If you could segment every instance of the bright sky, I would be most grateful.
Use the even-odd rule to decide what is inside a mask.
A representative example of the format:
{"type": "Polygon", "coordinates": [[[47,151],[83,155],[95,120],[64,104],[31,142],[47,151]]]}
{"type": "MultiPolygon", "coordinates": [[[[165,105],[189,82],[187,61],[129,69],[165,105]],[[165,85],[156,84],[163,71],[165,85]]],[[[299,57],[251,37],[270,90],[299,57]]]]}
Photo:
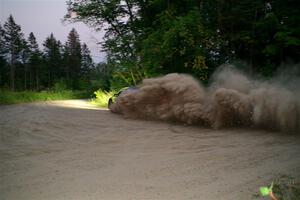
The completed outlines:
{"type": "Polygon", "coordinates": [[[27,39],[29,34],[32,31],[36,37],[41,49],[43,49],[42,44],[48,36],[52,33],[54,34],[55,38],[59,40],[64,44],[71,29],[74,27],[80,35],[80,39],[82,43],[86,43],[91,51],[94,61],[96,62],[105,61],[105,54],[102,52],[100,52],[100,46],[95,43],[102,41],[103,32],[96,32],[82,23],[71,23],[63,24],[62,20],[67,11],[66,0],[0,0],[0,24],[3,25],[7,20],[10,14],[12,14],[17,24],[21,25],[22,31],[27,39]]]}

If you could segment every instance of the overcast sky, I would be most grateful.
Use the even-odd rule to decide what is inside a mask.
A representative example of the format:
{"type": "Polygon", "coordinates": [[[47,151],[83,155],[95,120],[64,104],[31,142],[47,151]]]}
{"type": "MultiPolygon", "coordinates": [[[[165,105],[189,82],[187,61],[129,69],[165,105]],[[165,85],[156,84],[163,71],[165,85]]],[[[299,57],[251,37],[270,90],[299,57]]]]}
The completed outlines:
{"type": "Polygon", "coordinates": [[[70,31],[74,27],[80,35],[80,40],[88,45],[92,53],[93,58],[95,62],[105,61],[105,54],[101,52],[100,46],[95,43],[102,40],[103,33],[94,31],[82,23],[62,24],[61,20],[67,11],[66,0],[0,0],[0,22],[2,26],[7,20],[10,14],[12,14],[17,24],[21,25],[22,31],[27,39],[29,34],[32,31],[36,37],[41,49],[43,49],[42,42],[52,33],[54,34],[55,38],[59,40],[64,44],[70,31]]]}

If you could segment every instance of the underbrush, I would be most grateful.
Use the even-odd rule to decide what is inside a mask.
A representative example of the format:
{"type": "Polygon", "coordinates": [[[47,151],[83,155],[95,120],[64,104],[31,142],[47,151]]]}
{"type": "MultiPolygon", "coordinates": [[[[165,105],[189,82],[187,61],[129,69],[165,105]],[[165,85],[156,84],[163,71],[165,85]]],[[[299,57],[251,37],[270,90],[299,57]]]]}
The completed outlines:
{"type": "Polygon", "coordinates": [[[264,187],[260,188],[260,193],[262,194],[258,194],[254,195],[254,199],[262,199],[260,195],[264,196],[263,199],[280,200],[300,200],[300,182],[298,178],[293,177],[285,175],[281,175],[273,181],[270,187],[264,187]],[[261,190],[267,190],[265,194],[262,193],[265,193],[261,190]]]}
{"type": "Polygon", "coordinates": [[[115,91],[110,91],[110,92],[99,90],[95,92],[94,91],[95,99],[94,97],[91,101],[91,103],[97,106],[103,107],[107,107],[108,105],[109,98],[111,98],[115,93],[115,91]]]}
{"type": "Polygon", "coordinates": [[[282,176],[274,181],[274,185],[273,190],[274,194],[277,199],[278,200],[300,200],[300,184],[299,180],[289,176],[286,176],[282,175],[282,176]]]}
{"type": "Polygon", "coordinates": [[[69,90],[57,91],[44,91],[40,92],[30,91],[14,92],[6,90],[0,90],[0,104],[8,104],[25,103],[37,101],[61,100],[74,99],[78,99],[89,98],[89,94],[87,92],[83,91],[73,91],[69,90]]]}

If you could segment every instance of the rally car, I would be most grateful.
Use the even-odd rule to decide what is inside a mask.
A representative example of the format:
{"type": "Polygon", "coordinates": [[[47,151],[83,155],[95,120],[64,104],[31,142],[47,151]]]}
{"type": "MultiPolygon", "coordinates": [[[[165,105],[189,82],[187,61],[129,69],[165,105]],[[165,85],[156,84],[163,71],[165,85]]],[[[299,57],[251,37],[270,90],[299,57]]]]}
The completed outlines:
{"type": "Polygon", "coordinates": [[[138,90],[138,88],[136,87],[131,86],[133,87],[127,87],[123,88],[120,90],[110,98],[109,99],[108,104],[108,108],[111,109],[111,107],[115,102],[116,104],[116,102],[118,98],[119,97],[130,92],[132,92],[138,90]]]}

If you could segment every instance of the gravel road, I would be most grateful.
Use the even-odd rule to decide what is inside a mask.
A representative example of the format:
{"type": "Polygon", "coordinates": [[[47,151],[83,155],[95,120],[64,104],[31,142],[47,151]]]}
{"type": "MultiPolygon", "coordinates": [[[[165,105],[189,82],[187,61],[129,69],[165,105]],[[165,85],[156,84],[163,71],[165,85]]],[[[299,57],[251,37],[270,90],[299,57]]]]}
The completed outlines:
{"type": "Polygon", "coordinates": [[[258,130],[244,129],[232,129],[214,130],[198,127],[153,121],[125,119],[106,110],[96,108],[83,100],[68,100],[14,105],[0,106],[0,200],[7,200],[95,200],[141,200],[145,199],[166,200],[183,200],[187,199],[208,200],[257,199],[255,195],[260,187],[271,183],[273,179],[283,174],[300,178],[300,136],[296,136],[258,130]]]}

